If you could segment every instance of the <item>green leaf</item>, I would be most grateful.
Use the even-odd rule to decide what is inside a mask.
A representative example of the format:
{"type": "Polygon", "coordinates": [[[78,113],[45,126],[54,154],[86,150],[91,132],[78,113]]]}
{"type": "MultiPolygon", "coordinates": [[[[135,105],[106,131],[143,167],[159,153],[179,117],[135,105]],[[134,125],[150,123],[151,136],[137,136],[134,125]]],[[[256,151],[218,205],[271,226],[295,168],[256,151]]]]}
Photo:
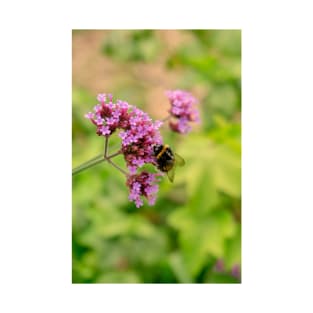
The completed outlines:
{"type": "Polygon", "coordinates": [[[189,273],[187,269],[183,259],[181,255],[180,254],[176,252],[177,253],[172,253],[169,257],[169,263],[179,282],[182,283],[193,283],[192,278],[189,273]]]}
{"type": "Polygon", "coordinates": [[[217,191],[215,187],[213,178],[211,172],[207,167],[201,173],[199,178],[196,184],[197,187],[190,196],[190,199],[187,204],[194,213],[201,215],[205,214],[217,205],[218,201],[218,196],[217,191]]]}
{"type": "Polygon", "coordinates": [[[100,276],[96,279],[96,283],[141,283],[140,277],[134,272],[128,271],[124,271],[120,272],[115,272],[105,273],[100,276]]]}
{"type": "Polygon", "coordinates": [[[180,230],[192,229],[194,225],[193,217],[188,207],[180,207],[168,216],[168,224],[177,229],[180,230]]]}
{"type": "Polygon", "coordinates": [[[226,245],[226,251],[224,260],[225,262],[225,266],[227,269],[231,269],[234,265],[241,264],[241,229],[239,226],[236,232],[236,233],[233,237],[229,239],[226,245]]]}
{"type": "Polygon", "coordinates": [[[179,240],[182,250],[184,261],[190,273],[193,277],[198,273],[200,269],[205,263],[208,256],[213,256],[216,258],[223,258],[225,254],[225,248],[226,240],[234,235],[236,230],[236,225],[230,213],[225,210],[217,210],[205,216],[194,215],[187,206],[179,211],[174,212],[170,216],[169,221],[171,225],[180,231],[179,240]]]}
{"type": "Polygon", "coordinates": [[[183,262],[185,263],[188,270],[191,276],[194,277],[196,276],[201,268],[205,263],[207,255],[205,248],[205,244],[204,246],[205,241],[203,237],[203,228],[200,224],[197,228],[195,224],[192,229],[182,231],[180,234],[180,242],[182,250],[183,262]]]}
{"type": "Polygon", "coordinates": [[[216,148],[215,152],[214,173],[215,182],[218,189],[234,197],[239,198],[241,194],[241,160],[239,155],[228,148],[228,147],[220,145],[216,148]]]}

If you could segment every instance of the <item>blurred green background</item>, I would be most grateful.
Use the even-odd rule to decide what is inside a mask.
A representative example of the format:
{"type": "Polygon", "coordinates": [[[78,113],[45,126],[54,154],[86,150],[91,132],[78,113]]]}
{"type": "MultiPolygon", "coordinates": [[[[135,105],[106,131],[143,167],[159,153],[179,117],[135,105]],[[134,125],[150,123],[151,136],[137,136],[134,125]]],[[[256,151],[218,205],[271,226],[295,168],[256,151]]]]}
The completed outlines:
{"type": "MultiPolygon", "coordinates": [[[[156,204],[152,207],[145,205],[138,209],[128,199],[128,192],[123,175],[110,165],[103,163],[73,177],[72,242],[72,283],[241,283],[241,269],[241,30],[73,30],[73,71],[72,150],[74,167],[103,152],[104,139],[95,134],[95,127],[83,116],[97,104],[97,93],[113,93],[114,99],[123,99],[149,113],[152,118],[161,119],[167,116],[169,104],[164,92],[169,89],[186,89],[199,99],[201,125],[194,125],[192,132],[187,135],[174,134],[165,126],[161,131],[165,142],[185,159],[187,165],[177,169],[174,185],[165,178],[161,182],[156,204]]],[[[123,157],[116,157],[115,162],[124,168],[123,157]]],[[[119,140],[111,140],[112,153],[114,145],[118,145],[119,140]]]]}

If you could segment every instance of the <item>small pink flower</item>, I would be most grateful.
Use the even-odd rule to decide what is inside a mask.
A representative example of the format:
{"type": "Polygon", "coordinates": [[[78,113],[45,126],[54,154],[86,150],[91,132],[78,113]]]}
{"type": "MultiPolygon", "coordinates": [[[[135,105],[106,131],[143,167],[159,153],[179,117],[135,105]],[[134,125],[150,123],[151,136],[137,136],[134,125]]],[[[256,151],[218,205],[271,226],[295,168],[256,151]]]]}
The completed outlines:
{"type": "Polygon", "coordinates": [[[97,99],[99,102],[105,102],[106,100],[106,94],[98,94],[97,99]]]}
{"type": "Polygon", "coordinates": [[[107,126],[101,126],[99,129],[99,130],[101,134],[101,135],[105,136],[110,134],[111,133],[109,127],[107,126]]]}
{"type": "Polygon", "coordinates": [[[95,121],[96,125],[101,126],[99,125],[103,125],[104,119],[99,116],[95,119],[95,121]]]}
{"type": "Polygon", "coordinates": [[[90,112],[89,112],[83,116],[85,116],[85,118],[92,119],[94,118],[94,113],[90,112]]]}
{"type": "Polygon", "coordinates": [[[97,114],[101,112],[101,105],[99,104],[97,104],[94,108],[95,113],[97,114]]]}

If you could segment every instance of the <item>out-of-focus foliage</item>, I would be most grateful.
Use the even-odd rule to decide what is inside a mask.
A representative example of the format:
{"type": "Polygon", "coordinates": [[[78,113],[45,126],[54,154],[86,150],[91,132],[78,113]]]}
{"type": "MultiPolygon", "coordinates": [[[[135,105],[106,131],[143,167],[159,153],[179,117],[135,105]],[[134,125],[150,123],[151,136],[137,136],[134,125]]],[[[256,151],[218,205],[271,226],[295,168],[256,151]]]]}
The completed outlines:
{"type": "MultiPolygon", "coordinates": [[[[174,185],[165,178],[161,183],[156,205],[152,207],[145,205],[138,210],[128,199],[128,193],[123,175],[105,162],[73,177],[73,210],[72,247],[73,269],[72,278],[74,283],[238,283],[241,279],[231,273],[235,266],[241,266],[241,125],[240,121],[241,103],[241,32],[236,30],[187,30],[177,31],[177,36],[184,38],[174,48],[168,49],[161,31],[143,30],[106,32],[100,40],[99,55],[108,62],[125,68],[125,75],[132,76],[132,71],[143,64],[162,67],[165,75],[177,74],[175,85],[167,86],[168,89],[180,88],[191,91],[198,97],[202,123],[186,136],[171,133],[166,127],[162,131],[165,141],[186,160],[186,166],[177,169],[174,185]],[[218,269],[215,264],[222,259],[223,267],[218,269]]],[[[103,137],[96,136],[94,126],[82,116],[96,104],[94,89],[87,84],[76,83],[73,76],[73,167],[101,153],[103,148],[103,137]]],[[[120,82],[116,80],[111,84],[115,90],[106,90],[106,85],[99,92],[114,92],[115,97],[123,99],[149,112],[152,118],[156,108],[145,104],[148,92],[158,87],[145,82],[147,90],[142,88],[142,82],[130,80],[129,88],[119,93],[120,82]]],[[[119,144],[119,140],[112,137],[110,144],[111,152],[119,144]]],[[[123,157],[116,157],[115,162],[124,168],[123,157]]],[[[73,33],[73,38],[86,35],[86,31],[73,33]]],[[[155,103],[156,107],[165,106],[169,103],[155,103]]],[[[129,78],[121,77],[123,83],[129,78]]]]}
{"type": "Polygon", "coordinates": [[[110,33],[105,40],[102,47],[102,52],[110,57],[119,61],[143,61],[147,62],[151,61],[155,59],[160,48],[161,43],[154,35],[152,30],[137,30],[133,31],[115,31],[110,33]]]}

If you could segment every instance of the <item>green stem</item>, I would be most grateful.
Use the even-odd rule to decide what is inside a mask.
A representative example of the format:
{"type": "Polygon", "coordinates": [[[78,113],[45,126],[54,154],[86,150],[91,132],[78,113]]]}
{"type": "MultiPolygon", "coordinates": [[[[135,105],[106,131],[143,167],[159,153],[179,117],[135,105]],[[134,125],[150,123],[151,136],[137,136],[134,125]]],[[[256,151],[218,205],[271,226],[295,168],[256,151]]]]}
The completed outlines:
{"type": "Polygon", "coordinates": [[[107,161],[118,170],[124,174],[126,176],[130,175],[129,174],[117,165],[110,160],[110,158],[107,158],[107,161]]]}
{"type": "Polygon", "coordinates": [[[82,169],[80,168],[84,168],[90,164],[92,164],[96,161],[101,159],[104,157],[101,155],[97,155],[97,156],[87,161],[73,169],[73,171],[74,171],[77,172],[75,171],[82,169]]]}
{"type": "Polygon", "coordinates": [[[108,144],[108,138],[106,135],[105,140],[104,155],[105,158],[107,158],[108,144]]]}
{"type": "Polygon", "coordinates": [[[72,170],[72,176],[73,176],[85,170],[102,162],[106,160],[103,155],[98,155],[98,156],[84,163],[77,167],[72,170]]]}
{"type": "Polygon", "coordinates": [[[72,176],[73,176],[83,171],[100,163],[104,161],[108,161],[110,163],[115,167],[126,175],[128,175],[127,173],[111,161],[110,159],[123,153],[120,151],[118,151],[114,153],[106,157],[105,157],[101,154],[85,162],[72,170],[72,176]]]}
{"type": "Polygon", "coordinates": [[[122,154],[122,152],[121,151],[117,151],[117,152],[112,154],[112,155],[107,156],[106,160],[107,159],[110,159],[118,155],[122,154]]]}

